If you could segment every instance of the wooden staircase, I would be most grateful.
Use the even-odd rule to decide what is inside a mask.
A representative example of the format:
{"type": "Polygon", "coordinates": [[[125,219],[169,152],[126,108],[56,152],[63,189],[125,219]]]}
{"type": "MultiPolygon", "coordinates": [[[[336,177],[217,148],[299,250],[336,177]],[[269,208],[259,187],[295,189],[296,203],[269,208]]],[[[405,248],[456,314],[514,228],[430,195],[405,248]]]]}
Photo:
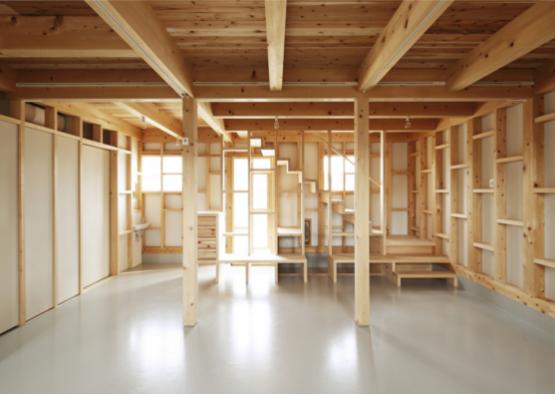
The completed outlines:
{"type": "Polygon", "coordinates": [[[401,286],[403,279],[446,279],[454,288],[458,286],[457,276],[448,256],[435,254],[435,245],[433,241],[425,240],[414,237],[406,236],[392,236],[387,238],[386,245],[387,255],[395,255],[395,260],[391,265],[391,271],[392,277],[398,287],[401,286]]]}

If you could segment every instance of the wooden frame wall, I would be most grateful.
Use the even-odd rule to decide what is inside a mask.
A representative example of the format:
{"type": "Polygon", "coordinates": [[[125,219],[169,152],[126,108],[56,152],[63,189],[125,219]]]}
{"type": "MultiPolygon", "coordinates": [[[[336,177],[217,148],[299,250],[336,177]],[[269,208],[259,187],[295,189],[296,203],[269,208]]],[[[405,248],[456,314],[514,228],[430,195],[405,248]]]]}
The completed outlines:
{"type": "Polygon", "coordinates": [[[78,142],[77,185],[78,219],[78,296],[88,289],[83,285],[82,249],[83,242],[82,217],[83,213],[82,198],[82,151],[84,144],[109,151],[110,157],[110,276],[116,276],[119,272],[119,245],[125,241],[128,246],[128,255],[127,268],[131,268],[133,231],[131,179],[131,139],[137,136],[106,129],[87,114],[76,111],[60,110],[56,107],[48,105],[39,105],[44,111],[44,123],[35,123],[32,113],[34,104],[18,100],[10,102],[10,116],[0,115],[0,120],[18,125],[18,290],[18,325],[23,325],[34,317],[26,317],[26,298],[25,231],[24,176],[25,172],[24,163],[25,129],[28,127],[53,135],[52,152],[52,191],[53,195],[52,218],[52,248],[53,252],[52,267],[52,304],[54,308],[67,300],[59,300],[57,286],[57,257],[61,252],[57,246],[56,195],[57,153],[56,144],[57,138],[69,138],[78,142]],[[121,233],[118,228],[118,207],[117,198],[120,193],[129,196],[126,202],[127,211],[125,221],[127,228],[121,233]],[[117,180],[118,172],[117,155],[125,155],[127,163],[125,178],[126,190],[119,190],[117,180]],[[83,123],[93,124],[93,131],[89,136],[83,133],[83,123]],[[64,119],[64,124],[59,124],[58,119],[64,119]]]}

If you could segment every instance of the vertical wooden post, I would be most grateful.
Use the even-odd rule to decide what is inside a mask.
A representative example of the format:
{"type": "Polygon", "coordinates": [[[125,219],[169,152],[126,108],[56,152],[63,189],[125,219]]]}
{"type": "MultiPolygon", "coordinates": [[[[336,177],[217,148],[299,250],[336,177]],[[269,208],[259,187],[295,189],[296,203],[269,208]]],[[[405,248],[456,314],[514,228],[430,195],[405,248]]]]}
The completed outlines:
{"type": "MultiPolygon", "coordinates": [[[[450,186],[449,194],[450,202],[450,207],[451,213],[460,212],[459,207],[459,181],[464,173],[462,170],[456,169],[452,169],[451,166],[461,164],[458,152],[460,127],[456,126],[452,126],[448,131],[449,157],[450,179],[449,178],[450,186]]],[[[458,218],[450,217],[449,221],[450,225],[449,234],[449,256],[452,264],[460,263],[459,260],[459,228],[460,222],[458,218]]]]}
{"type": "Polygon", "coordinates": [[[25,287],[26,283],[25,274],[25,228],[24,183],[25,165],[24,167],[25,157],[25,102],[17,100],[10,102],[10,111],[12,117],[19,119],[18,132],[18,322],[20,326],[26,323],[26,294],[25,287]]]}
{"type": "Polygon", "coordinates": [[[332,148],[332,135],[331,130],[328,130],[328,146],[326,151],[327,157],[327,169],[328,167],[327,180],[328,187],[327,194],[327,233],[328,255],[328,273],[331,279],[333,277],[332,266],[333,245],[332,226],[333,228],[332,211],[332,191],[331,166],[332,154],[331,156],[332,148]]]}
{"type": "Polygon", "coordinates": [[[386,245],[387,245],[386,240],[387,225],[386,221],[387,216],[385,210],[385,131],[381,130],[379,133],[380,137],[380,170],[379,174],[380,192],[379,200],[380,210],[380,220],[382,243],[382,253],[383,255],[387,254],[386,245]]]}
{"type": "Polygon", "coordinates": [[[472,137],[474,133],[474,120],[472,119],[466,122],[466,154],[465,161],[467,166],[466,173],[466,187],[467,209],[467,238],[465,247],[467,251],[467,265],[473,272],[476,266],[475,264],[476,258],[475,256],[476,251],[473,245],[474,239],[474,214],[475,204],[474,202],[477,197],[473,192],[474,186],[474,142],[472,137]]]}
{"type": "Polygon", "coordinates": [[[198,294],[197,271],[197,183],[197,102],[192,98],[186,96],[183,100],[183,126],[184,136],[182,156],[183,162],[182,202],[183,212],[183,238],[182,242],[183,250],[183,320],[185,326],[194,326],[197,322],[197,304],[198,294]]]}
{"type": "MultiPolygon", "coordinates": [[[[506,282],[507,273],[506,254],[507,250],[506,237],[506,225],[495,222],[495,238],[494,242],[495,254],[494,259],[495,263],[494,275],[495,279],[503,283],[506,282]]],[[[505,180],[506,168],[505,164],[495,162],[495,167],[494,176],[495,182],[494,197],[495,219],[506,219],[506,182],[505,180]]],[[[505,157],[507,153],[506,146],[506,109],[502,108],[497,110],[495,114],[496,124],[494,140],[495,146],[495,153],[494,160],[505,157]]]]}
{"type": "Polygon", "coordinates": [[[110,199],[110,276],[116,276],[119,272],[119,227],[118,223],[119,211],[119,207],[118,200],[119,196],[118,191],[118,176],[119,168],[118,151],[114,150],[109,152],[110,162],[110,193],[109,191],[110,199]]]}
{"type": "Polygon", "coordinates": [[[225,238],[225,252],[229,254],[233,252],[233,236],[229,235],[233,233],[233,161],[232,157],[224,155],[225,161],[225,178],[226,212],[226,230],[225,230],[227,234],[225,238]]]}
{"type": "Polygon", "coordinates": [[[357,97],[355,100],[355,128],[354,132],[355,150],[355,205],[355,298],[355,320],[358,325],[365,326],[369,326],[370,300],[370,289],[369,262],[370,258],[369,205],[369,121],[369,109],[368,100],[364,97],[357,97]]]}
{"type": "Polygon", "coordinates": [[[543,124],[536,124],[534,120],[540,114],[541,100],[534,99],[527,100],[524,104],[523,129],[523,182],[524,194],[523,198],[524,238],[524,290],[529,295],[542,298],[545,296],[545,267],[534,263],[535,258],[542,257],[544,252],[544,233],[543,229],[544,213],[544,205],[543,196],[535,193],[533,188],[543,186],[543,175],[541,170],[544,159],[544,153],[543,149],[544,139],[543,124]]]}

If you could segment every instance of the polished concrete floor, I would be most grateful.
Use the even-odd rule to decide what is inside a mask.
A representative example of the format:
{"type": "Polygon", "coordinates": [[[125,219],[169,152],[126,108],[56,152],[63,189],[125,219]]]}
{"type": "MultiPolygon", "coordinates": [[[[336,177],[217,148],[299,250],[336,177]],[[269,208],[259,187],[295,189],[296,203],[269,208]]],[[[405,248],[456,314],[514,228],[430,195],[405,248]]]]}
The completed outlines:
{"type": "Polygon", "coordinates": [[[311,276],[306,287],[297,276],[283,276],[278,287],[274,285],[272,271],[266,268],[253,269],[250,287],[245,289],[242,268],[225,268],[219,287],[210,282],[211,267],[202,268],[200,319],[197,327],[184,330],[181,323],[181,272],[178,268],[130,272],[100,284],[80,297],[70,300],[54,311],[43,314],[26,325],[0,337],[0,393],[57,393],[258,393],[505,393],[555,393],[555,339],[498,308],[489,306],[466,292],[438,284],[408,286],[400,290],[379,279],[372,281],[372,328],[357,328],[352,321],[353,299],[353,281],[351,276],[341,276],[336,287],[323,276],[311,276]]]}

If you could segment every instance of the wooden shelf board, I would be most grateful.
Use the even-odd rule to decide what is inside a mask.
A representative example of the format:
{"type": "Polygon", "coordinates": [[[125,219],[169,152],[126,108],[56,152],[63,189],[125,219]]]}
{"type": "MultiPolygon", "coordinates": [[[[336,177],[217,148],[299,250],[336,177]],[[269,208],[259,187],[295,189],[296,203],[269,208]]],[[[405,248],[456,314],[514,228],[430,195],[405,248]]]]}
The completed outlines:
{"type": "Polygon", "coordinates": [[[535,123],[544,123],[549,122],[555,120],[555,112],[553,112],[551,113],[546,114],[536,117],[535,119],[535,123]]]}
{"type": "Polygon", "coordinates": [[[555,269],[555,260],[553,259],[541,258],[537,258],[533,260],[535,264],[550,268],[555,269]]]}
{"type": "Polygon", "coordinates": [[[517,155],[513,156],[510,156],[496,159],[496,163],[498,164],[502,164],[514,162],[523,161],[523,156],[521,155],[517,155]]]}
{"type": "Polygon", "coordinates": [[[483,243],[478,242],[474,242],[473,245],[476,248],[489,251],[492,252],[494,252],[494,247],[491,245],[483,243]]]}
{"type": "Polygon", "coordinates": [[[478,140],[494,136],[495,132],[494,130],[488,130],[490,131],[486,131],[473,135],[472,138],[474,140],[478,140]]]}
{"type": "Polygon", "coordinates": [[[522,220],[506,219],[497,219],[497,223],[503,225],[514,226],[519,227],[523,227],[523,225],[524,225],[522,220]]]}

